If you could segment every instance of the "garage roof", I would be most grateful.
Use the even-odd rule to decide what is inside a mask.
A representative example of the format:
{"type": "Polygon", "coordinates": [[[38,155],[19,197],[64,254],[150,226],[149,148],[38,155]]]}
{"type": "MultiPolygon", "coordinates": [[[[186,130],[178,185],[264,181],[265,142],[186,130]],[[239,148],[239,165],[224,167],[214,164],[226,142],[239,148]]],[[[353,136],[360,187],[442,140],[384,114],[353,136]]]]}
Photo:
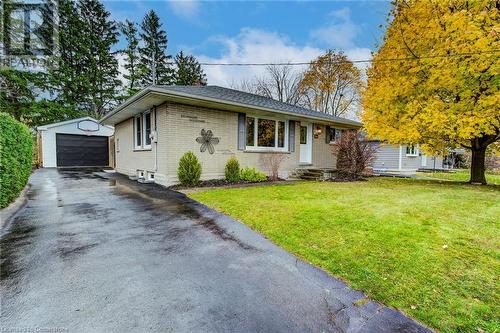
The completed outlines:
{"type": "MultiPolygon", "coordinates": [[[[73,123],[79,122],[84,120],[88,120],[96,123],[99,124],[99,121],[91,117],[87,116],[83,117],[72,119],[67,120],[60,122],[49,124],[47,124],[42,126],[38,126],[36,129],[40,131],[41,130],[47,130],[51,128],[67,125],[73,123]]],[[[113,129],[113,126],[103,125],[110,129],[113,129]]]]}

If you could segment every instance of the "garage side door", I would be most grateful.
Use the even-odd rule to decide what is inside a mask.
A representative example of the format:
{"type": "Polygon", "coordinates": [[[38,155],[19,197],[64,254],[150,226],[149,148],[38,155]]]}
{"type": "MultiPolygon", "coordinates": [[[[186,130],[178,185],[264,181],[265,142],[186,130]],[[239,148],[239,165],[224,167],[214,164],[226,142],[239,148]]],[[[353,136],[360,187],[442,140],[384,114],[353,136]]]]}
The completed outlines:
{"type": "Polygon", "coordinates": [[[109,160],[108,137],[104,136],[90,136],[66,134],[56,134],[57,167],[68,166],[109,166],[109,160]]]}

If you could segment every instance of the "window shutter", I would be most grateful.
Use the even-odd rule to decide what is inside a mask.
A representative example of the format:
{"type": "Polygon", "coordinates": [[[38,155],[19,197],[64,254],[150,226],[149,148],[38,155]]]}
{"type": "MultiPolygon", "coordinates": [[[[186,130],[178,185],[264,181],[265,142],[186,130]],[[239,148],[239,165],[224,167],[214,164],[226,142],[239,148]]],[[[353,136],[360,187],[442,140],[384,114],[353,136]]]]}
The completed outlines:
{"type": "Polygon", "coordinates": [[[290,152],[294,152],[295,150],[295,121],[291,120],[289,120],[289,136],[288,140],[289,146],[289,150],[290,152]]]}
{"type": "Polygon", "coordinates": [[[331,139],[330,130],[330,126],[326,125],[325,128],[325,143],[330,143],[331,139]]]}
{"type": "Polygon", "coordinates": [[[245,130],[246,122],[246,114],[244,113],[238,113],[238,150],[245,150],[246,140],[246,128],[245,130]]]}

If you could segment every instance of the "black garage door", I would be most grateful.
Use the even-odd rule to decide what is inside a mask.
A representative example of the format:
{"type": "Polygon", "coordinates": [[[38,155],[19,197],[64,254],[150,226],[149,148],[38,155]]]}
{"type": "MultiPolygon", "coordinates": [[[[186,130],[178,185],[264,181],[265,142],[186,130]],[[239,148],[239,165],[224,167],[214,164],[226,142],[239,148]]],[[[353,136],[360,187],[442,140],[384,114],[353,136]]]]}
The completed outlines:
{"type": "Polygon", "coordinates": [[[61,167],[68,166],[109,166],[109,160],[108,137],[104,136],[90,136],[80,135],[60,134],[56,134],[57,166],[61,167]]]}

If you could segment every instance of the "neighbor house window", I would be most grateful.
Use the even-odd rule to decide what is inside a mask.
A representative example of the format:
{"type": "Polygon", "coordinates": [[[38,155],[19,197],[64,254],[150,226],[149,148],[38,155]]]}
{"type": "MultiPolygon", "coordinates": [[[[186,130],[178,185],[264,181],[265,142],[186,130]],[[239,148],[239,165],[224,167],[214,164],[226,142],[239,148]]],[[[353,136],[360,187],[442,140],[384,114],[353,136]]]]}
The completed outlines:
{"type": "Polygon", "coordinates": [[[287,144],[287,133],[288,129],[286,121],[265,118],[247,117],[246,120],[246,145],[248,149],[265,150],[273,150],[284,151],[287,144]]]}
{"type": "Polygon", "coordinates": [[[140,115],[134,118],[134,140],[135,140],[134,144],[135,148],[139,148],[139,150],[142,146],[142,118],[140,115]]]}
{"type": "Polygon", "coordinates": [[[144,148],[150,148],[151,146],[151,140],[150,136],[151,132],[151,113],[149,112],[147,112],[143,114],[144,134],[144,148]]]}
{"type": "Polygon", "coordinates": [[[411,145],[406,147],[406,155],[409,156],[418,156],[418,150],[416,146],[411,145]]]}

